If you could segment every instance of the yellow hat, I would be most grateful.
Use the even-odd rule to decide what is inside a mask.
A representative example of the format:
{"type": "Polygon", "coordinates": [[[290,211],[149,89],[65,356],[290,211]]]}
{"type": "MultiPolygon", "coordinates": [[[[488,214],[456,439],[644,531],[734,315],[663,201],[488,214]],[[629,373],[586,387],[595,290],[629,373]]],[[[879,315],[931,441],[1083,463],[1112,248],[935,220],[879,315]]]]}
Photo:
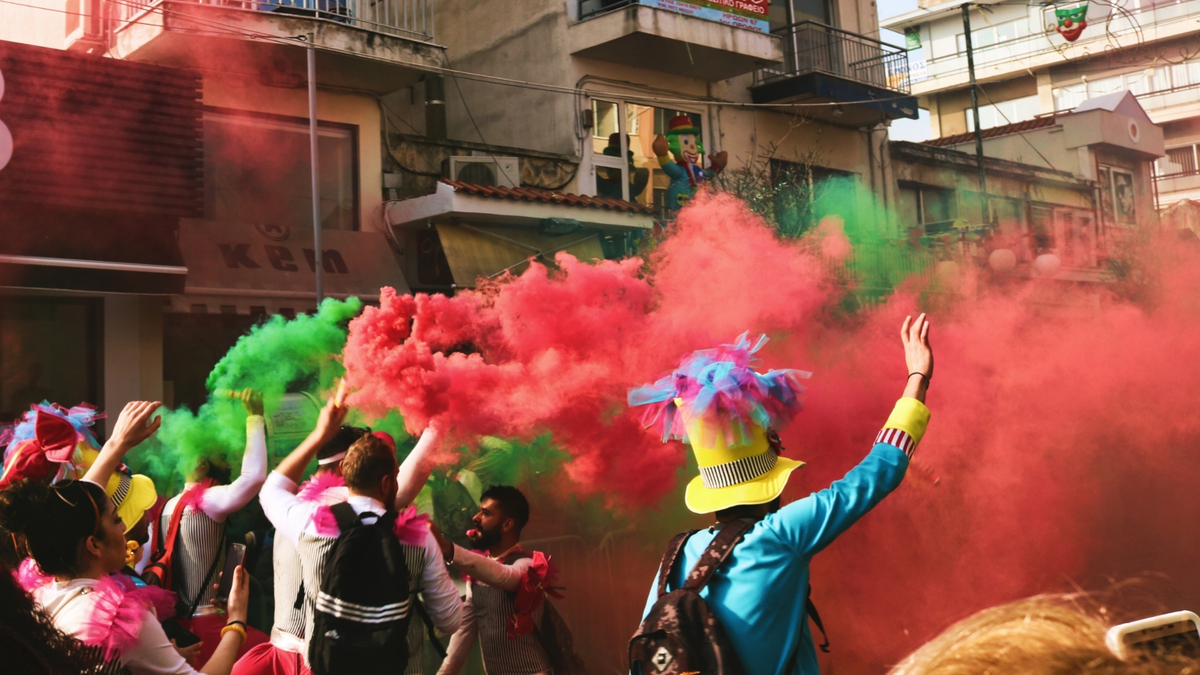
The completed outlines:
{"type": "MultiPolygon", "coordinates": [[[[140,474],[129,475],[118,470],[112,473],[104,490],[114,505],[119,516],[123,522],[127,531],[136,526],[146,512],[157,500],[157,491],[151,478],[140,474]]],[[[99,453],[92,448],[84,448],[82,452],[84,469],[91,467],[99,453]]]]}
{"type": "Polygon", "coordinates": [[[115,472],[110,478],[106,487],[106,492],[115,506],[118,514],[124,524],[127,531],[137,525],[149,508],[154,505],[157,500],[157,493],[153,480],[144,475],[138,474],[128,475],[119,472],[115,472]]]}
{"type": "Polygon", "coordinates": [[[690,417],[685,415],[683,420],[701,474],[687,484],[684,503],[692,511],[698,513],[711,513],[735,506],[767,503],[780,496],[792,471],[803,466],[803,462],[780,456],[772,449],[766,435],[766,430],[757,425],[749,426],[749,443],[729,447],[725,434],[715,429],[701,417],[690,417]]]}

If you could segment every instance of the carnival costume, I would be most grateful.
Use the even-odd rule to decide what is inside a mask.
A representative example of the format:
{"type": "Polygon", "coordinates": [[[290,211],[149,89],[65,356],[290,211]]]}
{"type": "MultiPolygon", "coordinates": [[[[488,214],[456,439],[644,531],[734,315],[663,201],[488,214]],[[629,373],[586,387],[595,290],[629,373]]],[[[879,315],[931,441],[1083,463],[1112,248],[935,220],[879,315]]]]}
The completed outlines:
{"type": "MultiPolygon", "coordinates": [[[[911,456],[925,431],[931,413],[922,402],[901,397],[864,460],[832,486],[791,503],[755,522],[700,593],[726,631],[746,675],[819,675],[815,646],[807,618],[806,605],[810,560],[902,483],[911,456]]],[[[701,472],[686,488],[687,507],[702,514],[742,505],[766,504],[781,496],[790,473],[804,464],[781,456],[768,435],[793,419],[801,408],[798,378],[809,375],[798,371],[771,371],[761,374],[750,369],[766,338],[751,342],[744,334],[736,344],[700,351],[684,359],[676,372],[652,385],[630,392],[630,405],[648,405],[645,423],[659,428],[665,440],[673,438],[690,443],[701,472]]],[[[682,543],[681,562],[671,569],[667,588],[678,589],[715,537],[719,525],[690,534],[682,543]]],[[[659,596],[657,576],[651,588],[643,616],[648,615],[659,596]]]]}
{"type": "MultiPolygon", "coordinates": [[[[314,623],[314,606],[321,579],[340,530],[330,507],[335,503],[348,503],[367,525],[390,509],[371,497],[350,494],[334,484],[334,478],[323,478],[320,484],[308,483],[302,497],[301,487],[278,471],[272,471],[261,490],[260,499],[265,515],[276,528],[276,540],[283,539],[296,553],[300,569],[299,585],[285,580],[296,592],[289,601],[290,605],[301,602],[300,615],[288,613],[286,634],[278,635],[273,630],[272,639],[278,650],[297,652],[307,661],[308,643],[314,623]]],[[[454,585],[441,562],[441,552],[428,528],[428,517],[417,514],[415,506],[407,505],[396,518],[393,530],[400,542],[409,574],[409,587],[414,603],[419,592],[435,626],[449,631],[456,629],[461,619],[461,608],[454,585]]],[[[424,628],[420,621],[411,621],[408,637],[410,659],[402,671],[407,675],[419,675],[422,671],[424,628]]],[[[399,474],[423,485],[429,474],[429,457],[414,450],[400,468],[399,474]],[[425,468],[413,472],[414,464],[425,468]]],[[[254,662],[234,670],[237,675],[272,671],[262,669],[273,660],[278,664],[280,655],[257,650],[254,662]]],[[[276,565],[276,586],[280,586],[280,575],[288,575],[294,568],[282,569],[276,565]]],[[[374,432],[394,447],[394,442],[385,432],[374,432]]],[[[403,482],[398,489],[402,495],[410,491],[403,482]]],[[[280,615],[277,598],[277,622],[280,615]]]]}
{"type": "Polygon", "coordinates": [[[174,611],[175,594],[152,586],[136,587],[131,579],[121,574],[108,575],[97,579],[79,578],[61,583],[43,574],[32,559],[25,559],[15,574],[19,582],[32,596],[58,629],[75,637],[89,648],[96,650],[104,660],[118,663],[134,675],[189,675],[196,672],[182,658],[167,638],[159,622],[171,617],[174,611]]]}
{"type": "MultiPolygon", "coordinates": [[[[0,490],[19,480],[26,479],[51,484],[82,478],[98,457],[101,447],[91,430],[96,420],[105,418],[105,414],[85,403],[67,409],[52,403],[34,404],[18,424],[0,430],[0,445],[8,445],[4,460],[4,472],[0,480],[0,490]]],[[[120,464],[103,487],[128,531],[136,525],[157,499],[154,483],[148,476],[132,473],[126,465],[120,464]]]]}

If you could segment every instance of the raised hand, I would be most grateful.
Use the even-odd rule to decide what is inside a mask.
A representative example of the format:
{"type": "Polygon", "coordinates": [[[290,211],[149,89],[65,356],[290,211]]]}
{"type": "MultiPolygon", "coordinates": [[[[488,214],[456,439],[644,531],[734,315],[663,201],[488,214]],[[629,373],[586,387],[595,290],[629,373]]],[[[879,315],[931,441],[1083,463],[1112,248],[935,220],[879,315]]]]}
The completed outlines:
{"type": "Polygon", "coordinates": [[[910,315],[902,324],[901,334],[908,376],[904,396],[924,401],[925,393],[932,377],[934,366],[933,352],[928,340],[929,322],[923,312],[914,321],[910,315]]]}
{"type": "Polygon", "coordinates": [[[245,409],[249,415],[256,415],[261,416],[264,412],[263,396],[262,392],[251,388],[246,388],[235,397],[242,401],[245,409]]]}
{"type": "Polygon", "coordinates": [[[111,475],[126,453],[153,435],[161,425],[161,418],[153,418],[154,414],[161,405],[161,402],[133,401],[126,404],[119,415],[111,435],[98,456],[83,478],[102,486],[106,486],[111,475]]]}

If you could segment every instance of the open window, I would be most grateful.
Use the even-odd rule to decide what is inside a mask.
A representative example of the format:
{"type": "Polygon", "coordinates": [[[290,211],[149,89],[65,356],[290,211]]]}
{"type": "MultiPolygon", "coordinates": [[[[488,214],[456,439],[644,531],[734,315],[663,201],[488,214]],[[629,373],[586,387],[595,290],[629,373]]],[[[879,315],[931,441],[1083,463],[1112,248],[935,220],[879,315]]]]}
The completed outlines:
{"type": "Polygon", "coordinates": [[[672,119],[685,114],[690,120],[691,126],[699,130],[702,145],[706,131],[703,114],[696,110],[677,110],[640,105],[617,99],[594,98],[591,102],[592,121],[590,153],[595,183],[594,195],[636,202],[653,208],[661,215],[665,207],[665,197],[670,181],[653,150],[654,139],[660,134],[665,134],[672,119]]]}

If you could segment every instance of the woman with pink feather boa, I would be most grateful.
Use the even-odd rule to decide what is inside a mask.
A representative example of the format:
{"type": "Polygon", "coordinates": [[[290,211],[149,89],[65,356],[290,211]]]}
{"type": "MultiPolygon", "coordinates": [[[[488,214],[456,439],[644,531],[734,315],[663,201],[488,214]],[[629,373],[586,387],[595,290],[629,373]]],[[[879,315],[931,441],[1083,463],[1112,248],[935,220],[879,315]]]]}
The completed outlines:
{"type": "MultiPolygon", "coordinates": [[[[84,479],[50,486],[24,481],[0,494],[0,526],[21,536],[18,544],[31,556],[22,563],[17,577],[58,629],[75,637],[109,665],[113,672],[122,667],[133,675],[188,675],[196,673],[167,638],[159,622],[173,609],[174,594],[155,587],[135,587],[129,578],[119,573],[126,563],[124,525],[102,487],[124,454],[154,433],[160,422],[151,418],[159,402],[132,402],[122,411],[111,437],[84,479]]],[[[202,671],[205,675],[228,675],[244,638],[249,576],[239,567],[236,571],[228,607],[229,623],[215,652],[202,671]]]]}

